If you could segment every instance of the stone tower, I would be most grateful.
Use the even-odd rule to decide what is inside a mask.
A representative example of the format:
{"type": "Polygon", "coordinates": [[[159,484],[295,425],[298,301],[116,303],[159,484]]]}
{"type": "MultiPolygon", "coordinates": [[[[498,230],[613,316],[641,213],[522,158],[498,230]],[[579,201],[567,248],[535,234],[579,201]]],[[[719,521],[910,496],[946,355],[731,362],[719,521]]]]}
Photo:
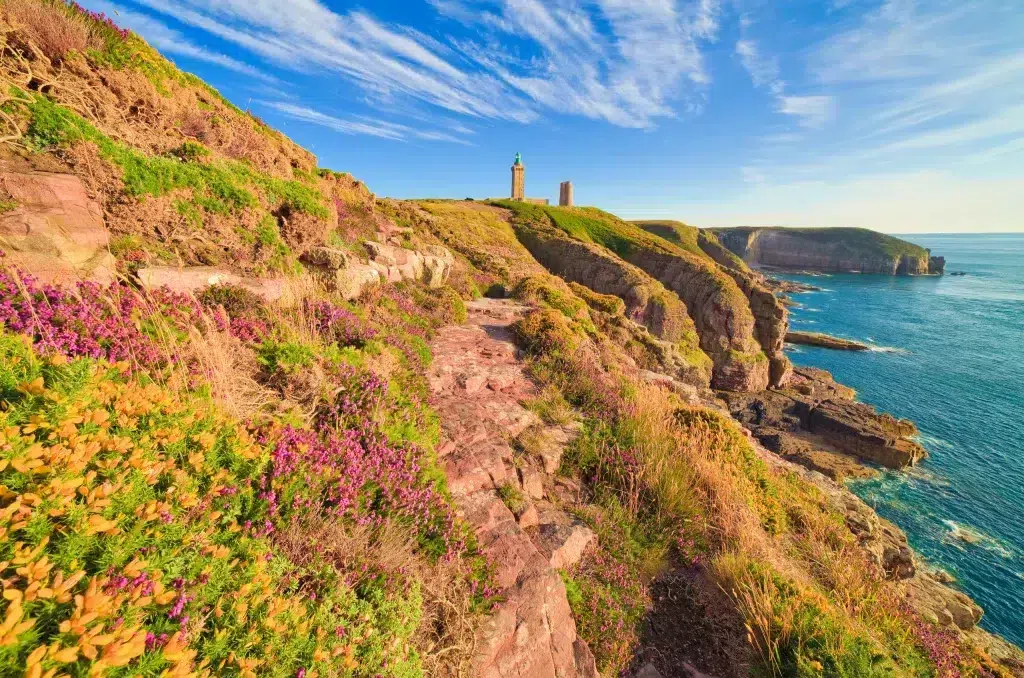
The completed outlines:
{"type": "Polygon", "coordinates": [[[574,207],[574,191],[572,181],[567,181],[560,184],[560,190],[559,205],[563,207],[574,207]]]}
{"type": "Polygon", "coordinates": [[[517,152],[512,170],[512,190],[511,199],[521,201],[525,199],[525,167],[522,163],[521,159],[521,155],[517,152]]]}

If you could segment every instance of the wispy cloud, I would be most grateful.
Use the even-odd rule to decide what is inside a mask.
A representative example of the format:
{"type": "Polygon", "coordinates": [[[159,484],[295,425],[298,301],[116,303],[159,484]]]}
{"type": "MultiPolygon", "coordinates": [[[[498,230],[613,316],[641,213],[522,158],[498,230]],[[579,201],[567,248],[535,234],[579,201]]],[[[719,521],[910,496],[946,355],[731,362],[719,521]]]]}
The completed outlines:
{"type": "Polygon", "coordinates": [[[280,68],[310,72],[329,70],[343,76],[377,102],[406,97],[459,114],[487,119],[533,122],[545,111],[585,116],[625,127],[650,128],[659,120],[692,109],[710,80],[700,45],[715,38],[717,30],[718,0],[559,0],[429,0],[444,18],[474,26],[474,39],[441,41],[407,26],[385,25],[365,11],[334,12],[318,0],[184,0],[135,0],[142,5],[235,44],[280,68]],[[525,41],[528,59],[510,58],[504,46],[512,40],[525,41]]]}
{"type": "Polygon", "coordinates": [[[432,141],[455,143],[469,145],[467,141],[461,137],[447,132],[435,130],[418,130],[402,124],[362,117],[358,119],[345,119],[325,114],[314,109],[293,103],[280,101],[263,101],[258,103],[294,119],[314,124],[346,135],[365,135],[397,141],[404,141],[411,138],[432,141]]]}
{"type": "Polygon", "coordinates": [[[812,128],[820,128],[833,117],[835,105],[833,98],[829,96],[779,96],[777,110],[781,113],[796,116],[803,127],[812,128]]]}
{"type": "Polygon", "coordinates": [[[755,22],[748,16],[743,16],[740,21],[741,35],[735,46],[735,53],[756,87],[763,89],[769,92],[775,100],[775,112],[796,117],[800,126],[809,129],[816,129],[825,125],[835,115],[836,103],[833,97],[825,95],[809,95],[803,96],[787,95],[787,82],[781,78],[779,62],[776,57],[763,54],[756,41],[746,36],[755,22]]]}

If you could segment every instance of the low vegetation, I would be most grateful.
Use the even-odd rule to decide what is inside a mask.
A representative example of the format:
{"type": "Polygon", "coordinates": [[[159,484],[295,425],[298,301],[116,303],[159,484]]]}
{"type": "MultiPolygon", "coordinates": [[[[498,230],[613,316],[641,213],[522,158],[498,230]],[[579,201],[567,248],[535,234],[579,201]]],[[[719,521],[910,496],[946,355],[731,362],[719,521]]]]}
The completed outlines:
{"type": "Polygon", "coordinates": [[[313,297],[293,311],[272,308],[239,288],[213,287],[196,300],[162,292],[146,297],[125,286],[82,285],[75,294],[37,286],[31,279],[7,272],[0,280],[4,311],[0,355],[2,525],[6,552],[0,554],[6,606],[0,662],[4,674],[24,669],[156,676],[175,671],[256,675],[418,675],[442,654],[467,658],[467,620],[484,607],[485,569],[445,498],[443,475],[431,464],[438,423],[424,403],[425,387],[413,367],[425,360],[416,341],[452,311],[422,310],[396,289],[388,297],[407,310],[393,314],[377,303],[372,313],[388,318],[381,328],[358,310],[313,297]]]}

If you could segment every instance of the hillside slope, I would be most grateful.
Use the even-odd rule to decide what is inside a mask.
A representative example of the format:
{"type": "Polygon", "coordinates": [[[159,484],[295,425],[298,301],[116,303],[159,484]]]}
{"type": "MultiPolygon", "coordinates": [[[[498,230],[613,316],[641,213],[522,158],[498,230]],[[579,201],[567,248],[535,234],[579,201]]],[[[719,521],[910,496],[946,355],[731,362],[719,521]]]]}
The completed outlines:
{"type": "MultiPolygon", "coordinates": [[[[592,208],[566,210],[507,203],[379,200],[355,178],[317,167],[315,158],[100,16],[55,0],[0,0],[2,103],[0,270],[0,674],[39,676],[483,676],[710,675],[863,676],[1010,675],[1024,666],[1015,650],[976,628],[981,609],[937,580],[914,577],[914,558],[897,531],[839,485],[770,453],[733,420],[709,385],[729,389],[730,407],[769,400],[828,414],[833,393],[756,392],[789,371],[774,340],[786,317],[773,314],[758,276],[688,230],[654,233],[592,208]]],[[[779,406],[780,426],[798,419],[779,406]]]]}

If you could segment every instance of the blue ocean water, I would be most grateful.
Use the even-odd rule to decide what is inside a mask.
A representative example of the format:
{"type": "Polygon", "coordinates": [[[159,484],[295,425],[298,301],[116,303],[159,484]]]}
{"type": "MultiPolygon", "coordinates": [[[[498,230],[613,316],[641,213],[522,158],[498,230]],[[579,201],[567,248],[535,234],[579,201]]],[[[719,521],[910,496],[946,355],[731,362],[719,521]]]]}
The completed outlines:
{"type": "Polygon", "coordinates": [[[850,353],[806,347],[793,348],[789,354],[796,364],[827,369],[841,382],[857,389],[860,400],[917,423],[930,457],[916,469],[850,485],[857,494],[906,531],[913,547],[931,563],[955,575],[959,586],[986,610],[982,626],[1024,647],[1024,234],[992,235],[913,235],[905,238],[947,258],[946,277],[891,277],[851,274],[789,278],[822,287],[825,291],[793,296],[803,307],[791,311],[793,327],[865,341],[878,349],[867,353],[850,353]]]}

